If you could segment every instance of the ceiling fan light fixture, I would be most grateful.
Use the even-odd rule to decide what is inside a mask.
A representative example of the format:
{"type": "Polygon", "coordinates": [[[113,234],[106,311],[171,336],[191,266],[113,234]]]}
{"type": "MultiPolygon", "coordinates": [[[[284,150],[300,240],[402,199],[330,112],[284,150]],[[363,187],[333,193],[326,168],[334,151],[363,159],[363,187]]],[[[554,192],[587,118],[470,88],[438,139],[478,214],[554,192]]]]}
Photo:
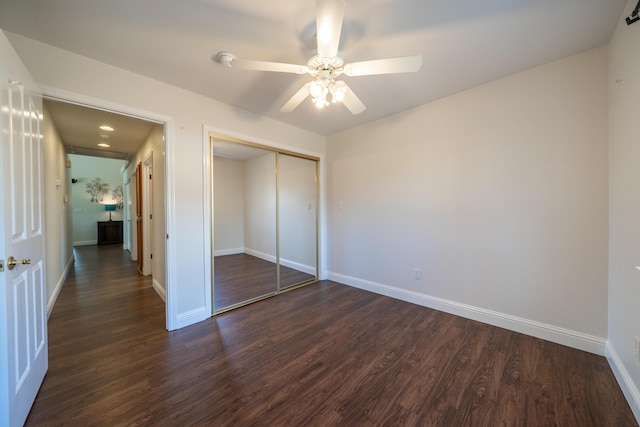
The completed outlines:
{"type": "Polygon", "coordinates": [[[347,92],[347,88],[343,81],[338,81],[331,84],[330,91],[332,98],[331,103],[338,103],[343,101],[347,92]]]}
{"type": "Polygon", "coordinates": [[[313,98],[312,101],[318,109],[321,109],[329,105],[329,102],[323,97],[316,97],[318,98],[313,98]]]}
{"type": "Polygon", "coordinates": [[[310,94],[313,98],[317,98],[326,96],[327,89],[321,79],[313,81],[309,89],[310,94]]]}
{"type": "Polygon", "coordinates": [[[341,103],[354,115],[362,113],[367,108],[354,92],[345,82],[335,80],[344,74],[350,77],[416,72],[422,67],[422,55],[405,56],[346,63],[339,49],[340,38],[344,20],[345,0],[316,0],[316,31],[317,53],[309,59],[305,65],[256,60],[240,59],[228,52],[219,52],[215,60],[225,66],[248,70],[301,74],[309,74],[313,79],[303,85],[279,110],[284,113],[289,113],[296,109],[308,97],[317,108],[323,108],[331,104],[341,103]]]}

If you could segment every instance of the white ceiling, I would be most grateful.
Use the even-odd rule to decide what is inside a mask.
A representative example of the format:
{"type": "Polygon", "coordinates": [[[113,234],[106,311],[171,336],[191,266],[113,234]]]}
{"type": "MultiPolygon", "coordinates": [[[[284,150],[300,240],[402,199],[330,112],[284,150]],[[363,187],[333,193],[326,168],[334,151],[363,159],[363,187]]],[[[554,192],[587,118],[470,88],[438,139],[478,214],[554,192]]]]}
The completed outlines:
{"type": "Polygon", "coordinates": [[[47,111],[56,127],[60,137],[68,153],[118,159],[131,159],[146,141],[154,127],[155,123],[131,117],[100,110],[53,100],[44,100],[47,111]],[[114,131],[104,131],[99,129],[104,124],[112,127],[114,131]],[[99,147],[98,143],[106,143],[110,147],[99,147]]]}
{"type": "Polygon", "coordinates": [[[321,134],[327,135],[387,116],[502,77],[607,43],[628,0],[347,0],[340,50],[347,62],[419,54],[423,56],[424,64],[418,73],[343,78],[368,108],[364,113],[353,117],[343,105],[334,105],[319,111],[307,100],[292,113],[280,113],[279,108],[311,77],[288,74],[260,72],[226,68],[211,59],[220,51],[230,51],[240,58],[303,64],[313,54],[315,27],[315,2],[311,0],[288,1],[222,0],[0,0],[0,28],[10,31],[205,95],[231,105],[321,134]]]}

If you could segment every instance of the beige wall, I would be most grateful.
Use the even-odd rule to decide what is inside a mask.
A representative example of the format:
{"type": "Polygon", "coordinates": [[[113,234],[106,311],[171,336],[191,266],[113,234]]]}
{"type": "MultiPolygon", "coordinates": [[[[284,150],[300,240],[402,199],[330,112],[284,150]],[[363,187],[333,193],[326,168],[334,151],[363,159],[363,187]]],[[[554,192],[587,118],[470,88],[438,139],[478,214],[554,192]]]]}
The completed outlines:
{"type": "Polygon", "coordinates": [[[599,48],[490,83],[379,121],[332,136],[328,140],[329,269],[331,278],[392,295],[602,353],[607,333],[608,140],[607,101],[607,48],[599,48]],[[422,279],[413,279],[415,267],[422,269],[422,279]]]}
{"type": "Polygon", "coordinates": [[[215,256],[238,253],[242,253],[244,249],[244,169],[245,161],[213,156],[213,169],[214,177],[213,181],[214,191],[214,243],[213,250],[215,256]]]}
{"type": "MultiPolygon", "coordinates": [[[[640,361],[634,353],[634,337],[640,338],[640,272],[635,268],[640,265],[640,57],[637,53],[640,48],[640,22],[628,27],[622,18],[610,44],[610,73],[609,77],[610,99],[610,227],[608,311],[609,315],[608,335],[609,339],[608,355],[618,379],[640,423],[640,361]]],[[[622,17],[628,17],[636,3],[630,0],[622,17]]]]}
{"type": "Polygon", "coordinates": [[[265,152],[265,154],[245,161],[244,174],[244,244],[245,252],[261,258],[274,261],[276,254],[276,152],[265,152]]]}
{"type": "Polygon", "coordinates": [[[70,169],[64,165],[67,158],[61,139],[50,118],[49,113],[45,105],[42,131],[43,139],[45,200],[45,213],[46,251],[45,262],[47,297],[47,311],[50,316],[56,299],[73,261],[71,211],[71,178],[70,169]]]}

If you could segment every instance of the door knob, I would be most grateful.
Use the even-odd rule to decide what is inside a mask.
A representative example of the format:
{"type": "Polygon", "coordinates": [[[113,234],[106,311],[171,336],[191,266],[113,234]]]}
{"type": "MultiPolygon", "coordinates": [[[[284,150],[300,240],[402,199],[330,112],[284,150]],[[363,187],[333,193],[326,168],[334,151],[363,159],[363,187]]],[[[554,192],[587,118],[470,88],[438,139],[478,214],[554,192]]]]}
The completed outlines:
{"type": "Polygon", "coordinates": [[[16,260],[13,256],[10,256],[7,261],[7,263],[9,270],[13,270],[14,269],[16,265],[24,265],[31,264],[31,260],[29,259],[16,260]]]}

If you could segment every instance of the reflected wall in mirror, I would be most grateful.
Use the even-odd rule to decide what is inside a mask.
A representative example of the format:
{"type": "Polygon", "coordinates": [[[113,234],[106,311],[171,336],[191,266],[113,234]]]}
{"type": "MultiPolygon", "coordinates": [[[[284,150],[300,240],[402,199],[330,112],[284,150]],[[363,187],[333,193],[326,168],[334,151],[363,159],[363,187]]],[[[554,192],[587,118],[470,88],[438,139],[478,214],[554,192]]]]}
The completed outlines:
{"type": "Polygon", "coordinates": [[[273,294],[277,291],[276,236],[276,153],[252,147],[244,146],[222,141],[215,141],[213,148],[214,231],[213,235],[214,273],[213,306],[215,312],[273,294]]]}
{"type": "Polygon", "coordinates": [[[229,310],[301,285],[312,283],[317,279],[317,220],[318,200],[317,177],[318,159],[298,155],[248,143],[212,136],[211,143],[213,232],[212,236],[213,270],[213,314],[229,310]]]}
{"type": "Polygon", "coordinates": [[[278,158],[278,218],[279,222],[280,288],[283,289],[314,280],[316,276],[317,254],[316,250],[317,246],[317,193],[316,188],[317,162],[312,160],[279,153],[278,158]]]}

